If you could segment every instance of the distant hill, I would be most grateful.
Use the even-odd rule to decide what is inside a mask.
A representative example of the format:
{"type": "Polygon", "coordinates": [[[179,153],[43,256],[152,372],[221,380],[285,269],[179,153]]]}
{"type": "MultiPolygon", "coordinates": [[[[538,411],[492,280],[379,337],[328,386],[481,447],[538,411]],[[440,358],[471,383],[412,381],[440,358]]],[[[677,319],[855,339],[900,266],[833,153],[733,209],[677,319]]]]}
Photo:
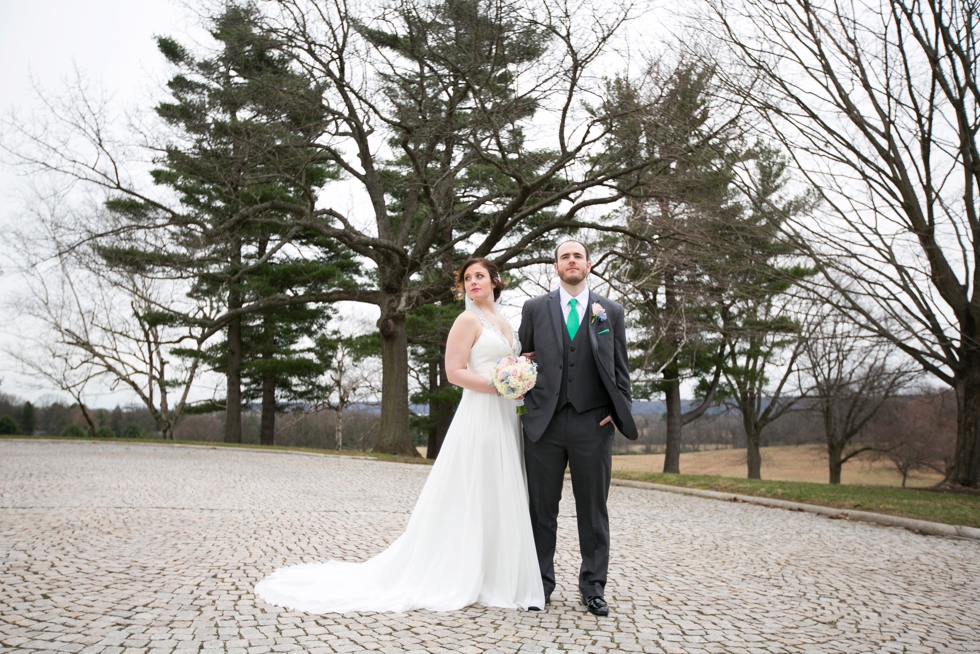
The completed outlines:
{"type": "MultiPolygon", "coordinates": [[[[660,415],[666,413],[666,403],[662,400],[642,401],[644,400],[634,400],[632,407],[632,413],[635,415],[660,415]]],[[[699,403],[699,401],[688,399],[681,399],[682,412],[686,412],[699,403]]],[[[707,410],[708,414],[724,413],[725,407],[716,405],[707,410]]]]}

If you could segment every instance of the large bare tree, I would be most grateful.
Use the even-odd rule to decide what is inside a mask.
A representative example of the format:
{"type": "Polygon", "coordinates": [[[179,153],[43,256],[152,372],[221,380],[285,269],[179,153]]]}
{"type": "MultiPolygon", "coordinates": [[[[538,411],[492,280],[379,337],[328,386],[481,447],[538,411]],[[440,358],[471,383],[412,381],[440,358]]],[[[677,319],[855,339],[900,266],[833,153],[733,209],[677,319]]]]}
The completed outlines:
{"type": "Polygon", "coordinates": [[[821,414],[828,456],[829,484],[840,484],[842,466],[855,457],[874,448],[869,440],[859,445],[855,442],[886,403],[904,389],[914,376],[911,362],[905,358],[896,360],[894,344],[881,339],[868,339],[843,315],[830,308],[816,319],[816,325],[803,344],[799,372],[807,378],[799,387],[809,386],[811,398],[808,405],[821,414]]]}
{"type": "Polygon", "coordinates": [[[340,210],[340,202],[316,209],[300,224],[342,243],[371,263],[377,286],[358,299],[378,306],[383,368],[382,421],[377,451],[416,456],[409,432],[407,315],[417,308],[449,297],[452,267],[469,254],[492,257],[505,270],[536,263],[550,263],[555,233],[585,226],[602,227],[595,210],[619,201],[625,192],[615,181],[653,163],[645,158],[626,167],[620,159],[604,155],[602,147],[609,133],[610,107],[603,105],[603,74],[607,73],[612,40],[632,10],[628,3],[529,2],[506,0],[394,0],[377,4],[280,0],[270,10],[269,27],[280,41],[291,44],[299,64],[323,90],[324,111],[334,123],[329,137],[320,142],[322,152],[346,174],[346,189],[355,188],[355,211],[340,210]]]}
{"type": "Polygon", "coordinates": [[[964,0],[884,0],[869,3],[816,0],[707,0],[718,36],[730,48],[733,89],[750,77],[755,86],[745,97],[768,123],[767,132],[781,139],[810,184],[822,193],[824,215],[819,219],[787,223],[808,247],[823,275],[811,286],[868,330],[892,342],[928,372],[955,390],[958,406],[958,430],[955,460],[949,482],[970,487],[980,486],[980,220],[977,195],[980,184],[980,93],[978,3],[964,0]]]}
{"type": "Polygon", "coordinates": [[[10,301],[20,318],[21,337],[15,355],[30,373],[57,385],[76,399],[94,437],[97,425],[81,394],[91,381],[113,390],[122,387],[133,393],[151,414],[163,439],[172,440],[177,422],[192,403],[190,393],[201,367],[203,328],[173,320],[174,315],[203,313],[202,307],[194,310],[178,287],[113,271],[91,248],[71,247],[60,241],[52,229],[65,223],[61,219],[49,221],[37,215],[32,237],[23,235],[19,238],[22,288],[10,301]],[[179,309],[167,311],[172,304],[183,305],[179,309]],[[47,229],[45,237],[37,238],[38,232],[47,229]]]}

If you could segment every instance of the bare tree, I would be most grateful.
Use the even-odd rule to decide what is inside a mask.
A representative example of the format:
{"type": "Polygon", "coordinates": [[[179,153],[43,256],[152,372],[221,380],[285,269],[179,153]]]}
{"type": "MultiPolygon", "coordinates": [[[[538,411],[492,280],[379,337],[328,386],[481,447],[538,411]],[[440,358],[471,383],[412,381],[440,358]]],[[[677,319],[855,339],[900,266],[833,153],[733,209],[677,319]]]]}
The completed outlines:
{"type": "Polygon", "coordinates": [[[365,355],[363,346],[360,346],[356,337],[343,337],[336,333],[319,337],[316,342],[316,351],[318,357],[324,365],[325,373],[318,393],[322,402],[312,405],[314,409],[328,408],[335,413],[335,441],[337,450],[343,450],[344,411],[352,405],[376,397],[380,394],[380,386],[376,383],[378,372],[365,355]]]}
{"type": "Polygon", "coordinates": [[[890,341],[928,372],[955,390],[958,409],[957,451],[950,482],[970,487],[980,486],[980,220],[977,195],[980,190],[980,76],[978,10],[975,2],[928,0],[884,0],[876,4],[804,0],[707,0],[718,36],[729,48],[732,89],[744,88],[747,77],[755,86],[744,97],[768,123],[768,132],[783,141],[807,181],[821,192],[825,217],[819,221],[792,221],[789,226],[812,256],[822,275],[810,286],[870,332],[890,341]]]}
{"type": "MultiPolygon", "coordinates": [[[[50,332],[45,332],[40,335],[28,333],[19,333],[16,348],[7,348],[7,354],[18,363],[26,374],[67,393],[78,406],[93,438],[98,436],[98,425],[86,401],[86,389],[90,382],[101,377],[104,373],[91,364],[91,358],[86,353],[59,340],[53,340],[50,332]]],[[[26,316],[27,310],[20,314],[26,316]]]]}
{"type": "Polygon", "coordinates": [[[739,412],[745,434],[747,455],[747,476],[751,479],[761,479],[761,458],[762,432],[767,426],[795,408],[803,397],[791,387],[806,340],[807,321],[797,319],[800,307],[796,299],[788,295],[757,297],[741,311],[741,317],[726,320],[729,325],[725,331],[726,347],[725,384],[718,395],[731,408],[739,412]]]}
{"type": "MultiPolygon", "coordinates": [[[[87,248],[67,248],[50,229],[41,240],[22,236],[21,250],[25,288],[12,302],[22,319],[22,332],[17,357],[34,374],[42,376],[73,395],[94,435],[98,426],[81,397],[87,383],[98,379],[113,389],[121,386],[133,392],[150,412],[163,438],[172,440],[174,427],[189,402],[189,393],[200,367],[202,339],[201,328],[172,321],[174,313],[163,310],[167,305],[182,302],[179,290],[135,275],[122,278],[102,265],[101,259],[87,248]],[[47,252],[30,246],[35,242],[51,248],[47,252]]],[[[36,222],[42,230],[62,223],[40,219],[36,222]]]]}
{"type": "Polygon", "coordinates": [[[932,471],[948,476],[952,466],[955,444],[956,424],[955,401],[950,391],[939,393],[927,391],[908,396],[900,396],[889,400],[868,427],[877,457],[887,459],[902,476],[902,486],[905,486],[910,475],[918,471],[932,471]]]}
{"type": "Polygon", "coordinates": [[[271,31],[294,48],[298,63],[324,91],[323,105],[335,128],[320,144],[326,157],[340,168],[364,199],[362,216],[323,207],[311,212],[302,225],[343,243],[375,266],[377,287],[355,299],[378,306],[383,368],[382,427],[377,451],[415,456],[409,431],[408,344],[406,316],[419,306],[450,298],[451,269],[463,253],[492,257],[503,270],[552,261],[555,233],[586,227],[622,229],[602,223],[598,211],[621,200],[627,191],[615,182],[656,163],[646,158],[628,164],[603,152],[613,113],[621,109],[603,104],[603,81],[614,37],[633,9],[629,2],[589,3],[441,0],[419,2],[397,0],[369,6],[341,1],[279,0],[270,11],[271,31]]]}
{"type": "Polygon", "coordinates": [[[828,455],[830,484],[840,484],[842,466],[859,454],[874,449],[871,442],[854,446],[855,438],[863,432],[882,407],[911,381],[915,373],[909,361],[896,361],[895,348],[890,342],[877,339],[867,340],[847,318],[832,310],[820,318],[816,327],[804,342],[799,373],[809,379],[800,382],[800,387],[810,384],[810,405],[821,414],[828,455]]]}

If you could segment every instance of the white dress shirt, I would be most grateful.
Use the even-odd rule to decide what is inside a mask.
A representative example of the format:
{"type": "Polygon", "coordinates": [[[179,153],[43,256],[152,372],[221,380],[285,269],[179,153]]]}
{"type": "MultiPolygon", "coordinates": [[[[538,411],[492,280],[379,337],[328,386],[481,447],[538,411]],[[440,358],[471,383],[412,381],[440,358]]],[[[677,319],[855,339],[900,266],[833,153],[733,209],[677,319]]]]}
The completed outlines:
{"type": "MultiPolygon", "coordinates": [[[[579,316],[579,326],[585,324],[588,307],[589,296],[590,292],[587,286],[580,294],[574,297],[577,301],[576,310],[579,316]]],[[[568,318],[571,308],[569,301],[573,297],[563,286],[559,286],[560,297],[560,301],[564,319],[567,325],[568,318]]]]}

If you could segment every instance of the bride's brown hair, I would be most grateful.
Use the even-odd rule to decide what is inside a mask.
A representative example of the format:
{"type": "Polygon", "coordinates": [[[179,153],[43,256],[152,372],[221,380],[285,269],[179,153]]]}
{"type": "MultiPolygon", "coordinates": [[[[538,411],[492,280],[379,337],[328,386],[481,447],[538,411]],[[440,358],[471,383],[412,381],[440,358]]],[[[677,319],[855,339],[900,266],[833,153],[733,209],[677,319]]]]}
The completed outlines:
{"type": "Polygon", "coordinates": [[[493,286],[494,301],[498,300],[503,289],[505,288],[506,284],[500,276],[497,266],[491,261],[483,257],[472,257],[465,262],[460,269],[455,272],[455,283],[452,289],[456,295],[457,299],[463,299],[465,296],[465,288],[463,282],[464,277],[468,268],[474,265],[478,264],[484,267],[490,276],[493,286]]]}

